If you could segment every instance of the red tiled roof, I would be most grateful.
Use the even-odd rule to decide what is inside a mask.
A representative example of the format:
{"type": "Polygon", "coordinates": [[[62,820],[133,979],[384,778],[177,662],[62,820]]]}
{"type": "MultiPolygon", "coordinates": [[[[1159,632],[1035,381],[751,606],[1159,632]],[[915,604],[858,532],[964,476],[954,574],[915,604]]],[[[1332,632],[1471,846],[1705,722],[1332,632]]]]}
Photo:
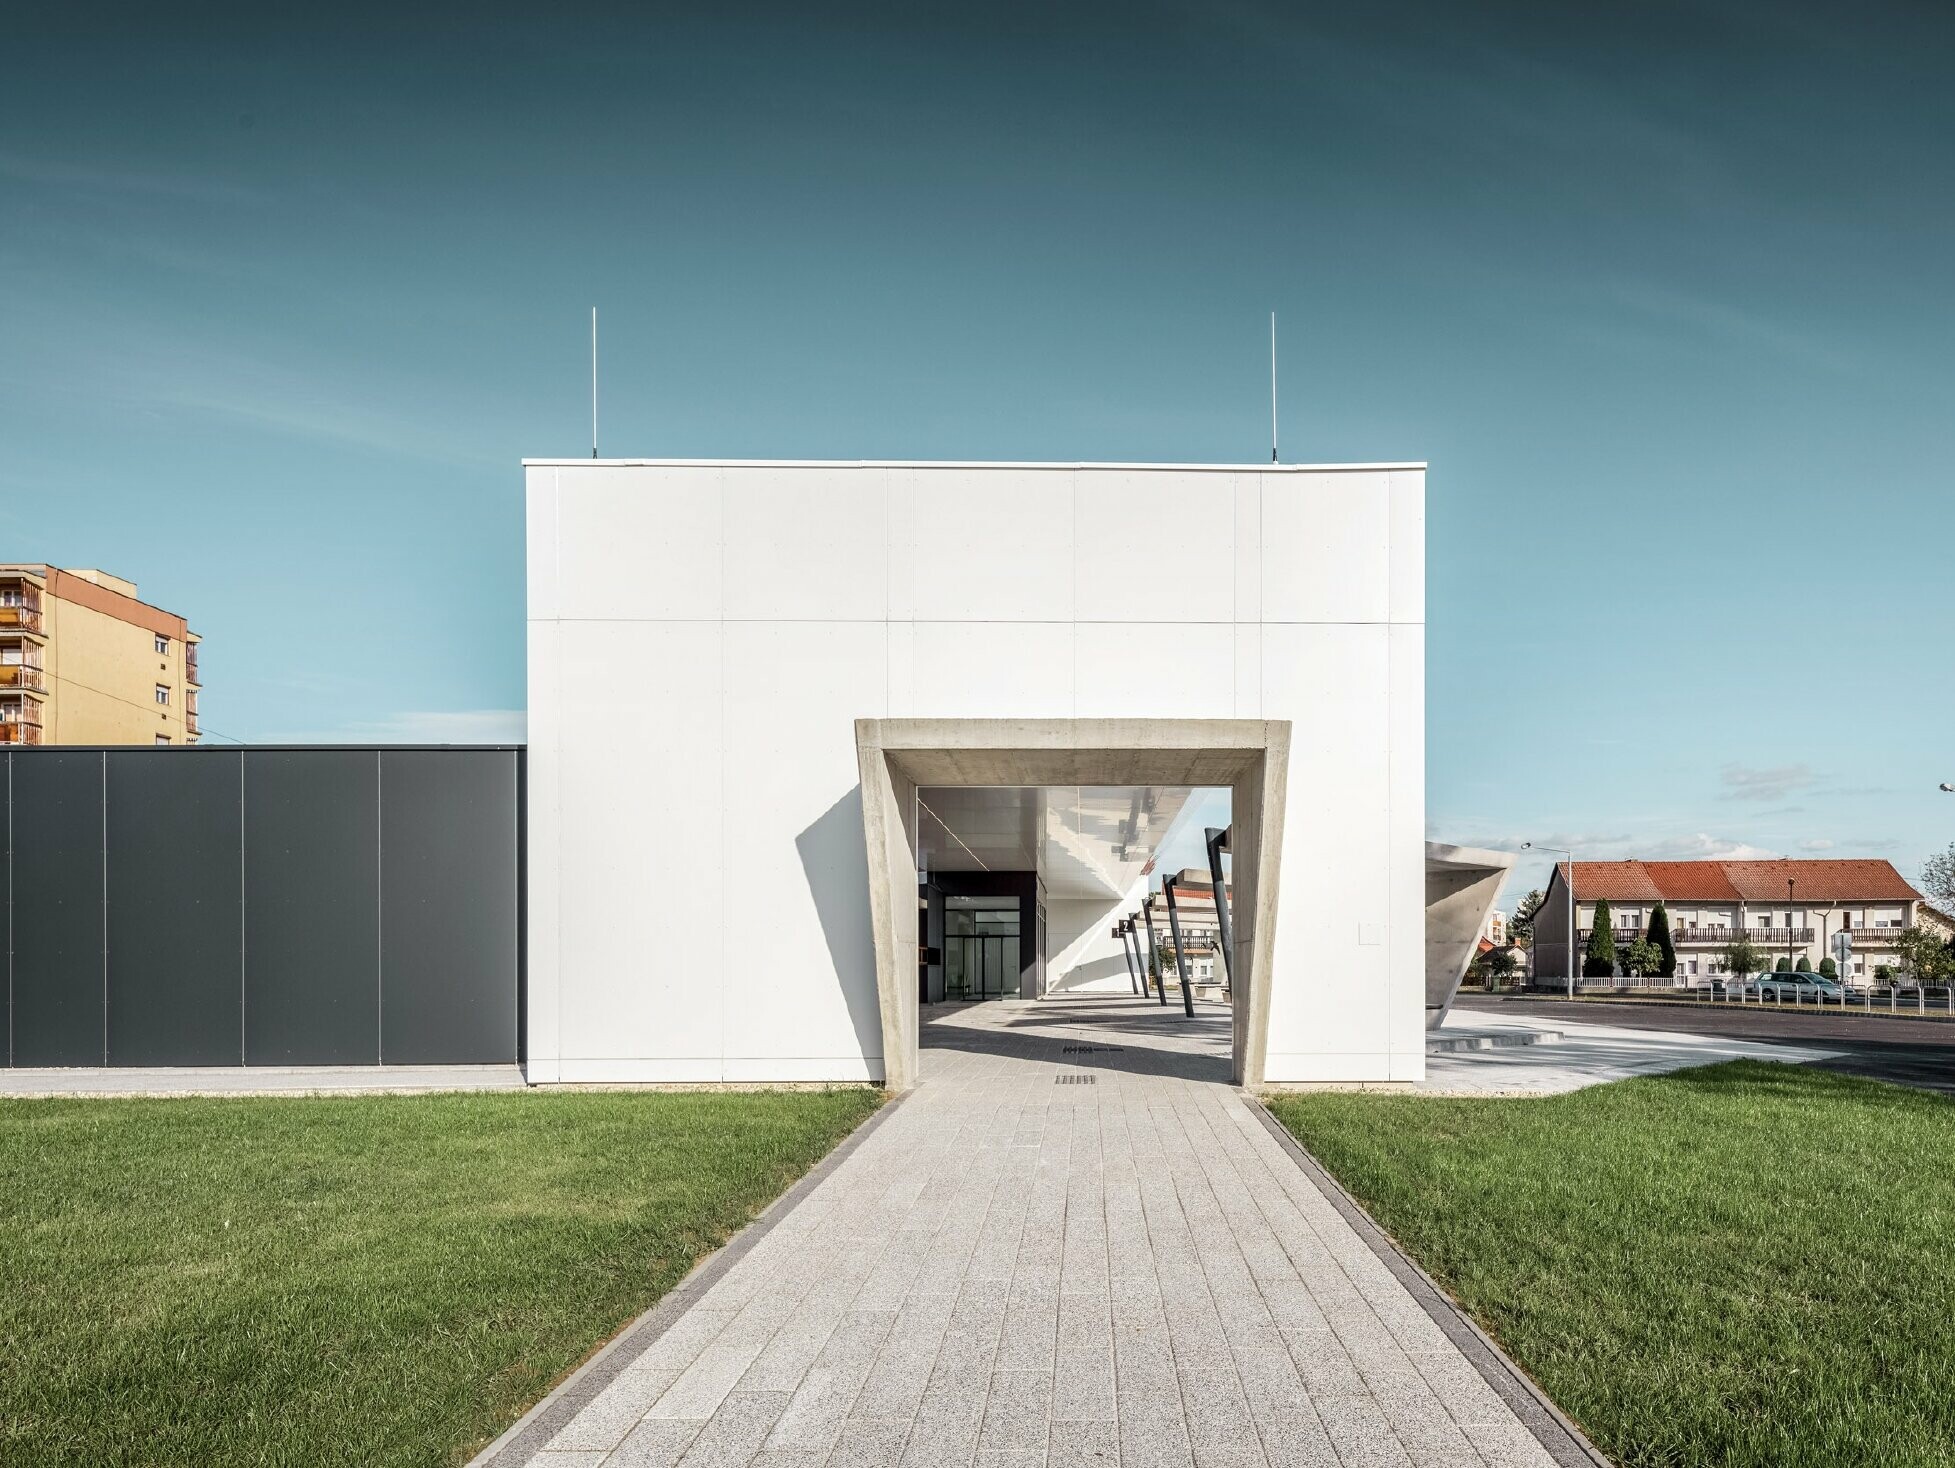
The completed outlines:
{"type": "MultiPolygon", "coordinates": [[[[1787,880],[1795,880],[1795,899],[1826,902],[1915,900],[1921,896],[1888,861],[1868,858],[1746,861],[1573,862],[1574,891],[1578,900],[1643,901],[1784,901],[1787,880]]],[[[1560,863],[1566,880],[1571,864],[1560,863]]]]}
{"type": "Polygon", "coordinates": [[[1565,881],[1572,865],[1575,894],[1578,900],[1605,898],[1611,901],[1631,900],[1656,901],[1662,896],[1642,862],[1580,862],[1559,864],[1565,881]]]}

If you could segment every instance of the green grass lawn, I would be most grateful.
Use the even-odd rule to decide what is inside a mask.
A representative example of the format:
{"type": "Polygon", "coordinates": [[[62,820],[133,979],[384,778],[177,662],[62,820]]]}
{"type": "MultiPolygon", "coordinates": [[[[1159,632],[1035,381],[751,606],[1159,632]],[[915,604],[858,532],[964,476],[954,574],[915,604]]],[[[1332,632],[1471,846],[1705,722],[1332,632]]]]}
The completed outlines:
{"type": "Polygon", "coordinates": [[[1754,1465],[1758,1468],[1955,1465],[1955,1103],[1933,1095],[1796,1067],[1748,1061],[1607,1085],[1552,1099],[1453,1099],[1332,1094],[1276,1098],[1271,1109],[1620,1465],[1754,1465]]]}
{"type": "Polygon", "coordinates": [[[496,1094],[346,1098],[0,1101],[0,1464],[437,1465],[466,1461],[592,1349],[660,1296],[877,1108],[879,1093],[849,1088],[832,1092],[496,1094]]]}

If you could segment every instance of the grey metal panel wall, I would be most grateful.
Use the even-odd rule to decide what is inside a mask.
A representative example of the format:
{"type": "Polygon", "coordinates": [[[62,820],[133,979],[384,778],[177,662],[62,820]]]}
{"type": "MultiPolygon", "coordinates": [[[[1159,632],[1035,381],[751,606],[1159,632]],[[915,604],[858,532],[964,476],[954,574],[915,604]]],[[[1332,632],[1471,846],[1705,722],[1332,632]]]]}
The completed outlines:
{"type": "Polygon", "coordinates": [[[389,750],[381,752],[381,953],[382,1059],[387,1063],[462,1063],[511,1059],[515,1055],[518,1002],[517,763],[506,751],[389,750]]]}
{"type": "Polygon", "coordinates": [[[373,1064],[379,1061],[379,876],[378,753],[371,750],[247,750],[243,755],[244,811],[244,1005],[245,1063],[253,1065],[373,1064]]]}
{"type": "Polygon", "coordinates": [[[188,751],[125,750],[106,754],[108,1064],[121,1066],[232,1065],[242,1063],[241,762],[236,750],[188,751]]]}
{"type": "Polygon", "coordinates": [[[7,1064],[12,1064],[12,948],[11,911],[11,798],[12,752],[0,753],[0,965],[4,965],[6,987],[4,1015],[0,1015],[0,1039],[4,1039],[4,1047],[0,1052],[7,1064]]]}
{"type": "Polygon", "coordinates": [[[45,751],[11,758],[12,883],[14,1064],[21,1066],[91,1066],[105,1063],[103,848],[103,755],[98,751],[45,751]]]}
{"type": "Polygon", "coordinates": [[[13,750],[0,756],[0,950],[8,981],[9,1063],[19,1066],[505,1062],[517,1059],[521,990],[520,749],[417,749],[330,748],[13,750]]]}

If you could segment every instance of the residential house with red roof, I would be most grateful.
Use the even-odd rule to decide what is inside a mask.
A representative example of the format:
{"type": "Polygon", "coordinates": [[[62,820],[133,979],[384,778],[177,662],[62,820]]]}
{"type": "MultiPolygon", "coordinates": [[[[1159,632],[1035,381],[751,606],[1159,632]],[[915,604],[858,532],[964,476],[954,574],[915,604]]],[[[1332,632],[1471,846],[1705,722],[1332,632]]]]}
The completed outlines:
{"type": "Polygon", "coordinates": [[[1568,973],[1568,884],[1572,875],[1576,927],[1574,961],[1577,977],[1599,901],[1606,899],[1618,952],[1647,932],[1651,910],[1660,902],[1665,906],[1678,961],[1674,984],[1688,988],[1722,974],[1718,952],[1740,933],[1772,957],[1806,958],[1814,970],[1832,951],[1835,934],[1850,932],[1852,953],[1840,976],[1848,983],[1871,983],[1878,967],[1896,962],[1895,936],[1918,921],[1934,922],[1919,892],[1887,861],[1871,859],[1811,859],[1807,860],[1574,862],[1557,864],[1536,919],[1532,963],[1535,982],[1549,982],[1568,973]]]}

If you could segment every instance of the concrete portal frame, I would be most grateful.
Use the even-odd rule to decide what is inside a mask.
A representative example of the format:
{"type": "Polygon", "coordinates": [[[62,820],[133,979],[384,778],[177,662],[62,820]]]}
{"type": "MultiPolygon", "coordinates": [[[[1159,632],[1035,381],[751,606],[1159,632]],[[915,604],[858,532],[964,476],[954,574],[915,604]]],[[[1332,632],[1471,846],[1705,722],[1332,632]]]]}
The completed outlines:
{"type": "Polygon", "coordinates": [[[923,786],[1226,786],[1232,790],[1235,915],[1234,952],[1233,1079],[1244,1087],[1259,1087],[1264,1075],[1291,734],[1290,721],[1253,719],[857,719],[855,725],[886,1087],[900,1093],[918,1082],[916,791],[923,786]]]}

